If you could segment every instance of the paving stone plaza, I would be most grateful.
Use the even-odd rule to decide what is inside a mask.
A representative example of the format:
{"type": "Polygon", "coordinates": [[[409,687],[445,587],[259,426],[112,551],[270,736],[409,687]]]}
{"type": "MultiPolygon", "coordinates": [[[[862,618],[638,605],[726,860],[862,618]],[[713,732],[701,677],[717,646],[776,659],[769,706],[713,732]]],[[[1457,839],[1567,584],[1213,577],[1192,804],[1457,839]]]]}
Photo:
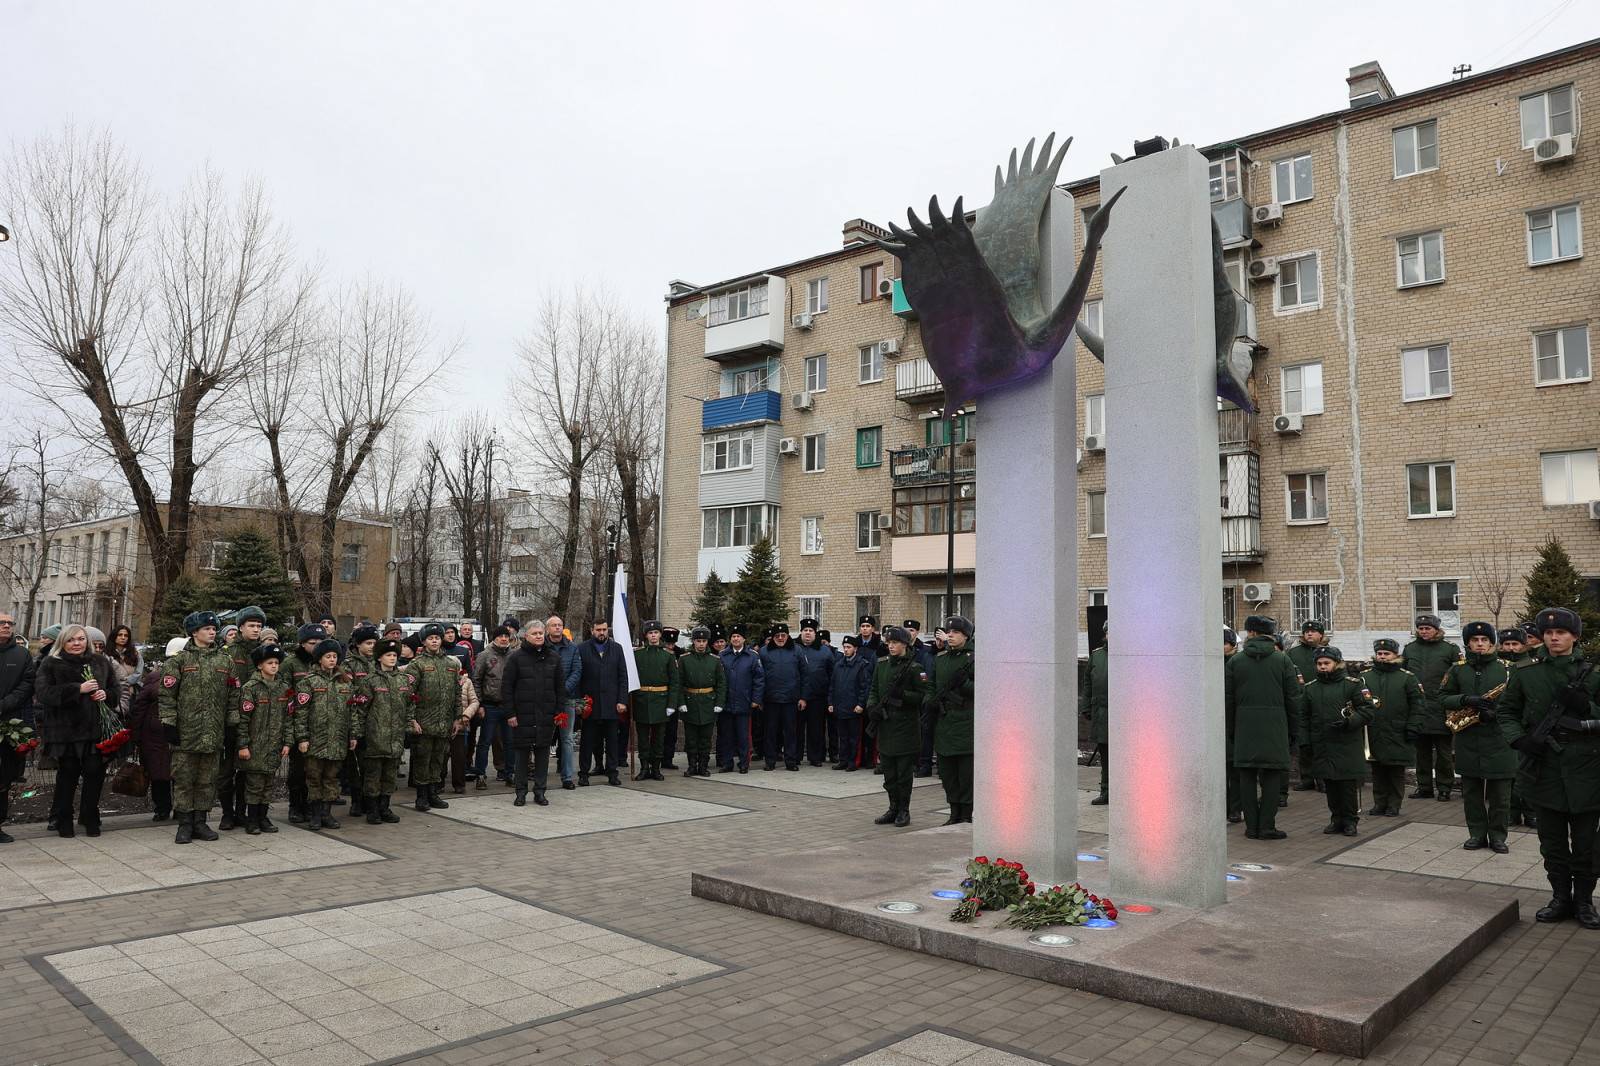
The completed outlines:
{"type": "MultiPolygon", "coordinates": [[[[425,815],[405,808],[400,825],[375,827],[350,818],[342,831],[318,834],[289,826],[273,837],[225,833],[216,845],[173,846],[170,828],[112,819],[102,837],[63,840],[29,827],[0,852],[4,1064],[347,1064],[373,1062],[508,1064],[764,1063],[977,1066],[1096,1062],[1315,1063],[1353,1061],[1225,1026],[895,948],[691,897],[689,873],[721,861],[896,835],[872,824],[882,796],[859,788],[878,777],[802,769],[552,793],[549,808],[514,807],[503,787],[451,797],[450,809],[425,815]]],[[[1544,898],[1532,834],[1513,833],[1510,855],[1461,851],[1461,805],[1409,800],[1399,819],[1364,819],[1358,840],[1322,835],[1323,797],[1296,793],[1279,823],[1291,833],[1285,842],[1248,841],[1230,831],[1230,860],[1276,867],[1334,862],[1422,894],[1448,885],[1521,901],[1523,918],[1396,1030],[1366,1062],[1406,1064],[1570,1063],[1600,1060],[1600,993],[1592,981],[1600,938],[1570,922],[1541,927],[1530,916],[1544,898]]],[[[1086,805],[1099,770],[1082,770],[1080,848],[1104,852],[1104,809],[1086,805]]],[[[940,789],[916,788],[911,833],[942,821],[940,789]]],[[[1306,943],[1304,966],[1317,968],[1323,945],[1306,943]]],[[[1118,935],[1115,930],[1075,930],[1077,937],[1118,935]]]]}

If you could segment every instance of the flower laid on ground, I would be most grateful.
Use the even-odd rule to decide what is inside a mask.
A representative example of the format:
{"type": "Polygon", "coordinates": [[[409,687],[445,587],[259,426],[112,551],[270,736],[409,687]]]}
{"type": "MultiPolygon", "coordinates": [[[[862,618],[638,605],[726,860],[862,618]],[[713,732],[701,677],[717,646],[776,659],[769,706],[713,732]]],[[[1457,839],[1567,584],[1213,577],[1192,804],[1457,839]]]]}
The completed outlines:
{"type": "Polygon", "coordinates": [[[966,863],[967,878],[960,884],[967,894],[951,915],[953,921],[964,922],[973,921],[983,909],[996,910],[1012,907],[1036,890],[1022,864],[999,858],[992,860],[985,856],[979,856],[966,863]]]}
{"type": "Polygon", "coordinates": [[[1017,904],[1008,907],[1007,925],[1025,929],[1036,929],[1054,925],[1080,925],[1092,918],[1102,916],[1115,921],[1117,911],[1111,900],[1091,894],[1078,883],[1068,885],[1056,885],[1042,891],[1032,893],[1017,904]]]}

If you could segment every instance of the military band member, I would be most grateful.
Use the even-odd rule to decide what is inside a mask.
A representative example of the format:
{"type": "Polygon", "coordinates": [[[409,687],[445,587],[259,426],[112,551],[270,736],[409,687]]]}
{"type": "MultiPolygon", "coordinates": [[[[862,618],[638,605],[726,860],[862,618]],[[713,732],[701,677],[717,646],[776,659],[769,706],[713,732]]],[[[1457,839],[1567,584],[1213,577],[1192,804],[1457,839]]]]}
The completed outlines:
{"type": "Polygon", "coordinates": [[[890,626],[885,633],[888,654],[876,662],[868,711],[868,732],[875,734],[884,779],[883,784],[891,805],[886,813],[875,820],[875,824],[909,825],[909,807],[916,759],[920,748],[920,714],[928,690],[928,680],[925,670],[912,654],[910,634],[902,627],[890,626]]]}
{"type": "Polygon", "coordinates": [[[953,616],[945,621],[946,647],[935,659],[932,683],[925,705],[934,721],[934,747],[939,775],[951,811],[945,825],[971,821],[974,785],[974,746],[975,666],[971,622],[963,616],[953,616]]]}
{"type": "Polygon", "coordinates": [[[635,780],[664,781],[661,769],[666,724],[682,703],[677,659],[662,644],[663,627],[659,621],[649,620],[644,623],[643,630],[646,644],[635,653],[639,684],[638,695],[634,702],[634,715],[640,758],[640,770],[635,780]]]}
{"type": "Polygon", "coordinates": [[[219,839],[207,824],[207,815],[217,793],[216,779],[225,732],[238,729],[238,690],[232,687],[232,661],[228,653],[216,644],[220,623],[214,612],[193,612],[184,619],[184,628],[190,639],[186,647],[164,663],[158,700],[159,718],[171,750],[176,826],[175,842],[185,844],[196,838],[207,842],[219,839]]]}
{"type": "Polygon", "coordinates": [[[1225,710],[1234,732],[1234,767],[1238,777],[1247,838],[1277,840],[1288,835],[1275,827],[1275,817],[1283,779],[1288,770],[1301,707],[1303,682],[1297,670],[1273,639],[1277,624],[1271,617],[1255,615],[1245,619],[1246,640],[1240,652],[1229,659],[1225,667],[1225,710]]]}
{"type": "Polygon", "coordinates": [[[1506,853],[1512,785],[1516,772],[1516,755],[1507,744],[1496,722],[1496,697],[1507,687],[1508,667],[1495,655],[1496,631],[1491,623],[1478,621],[1463,626],[1462,636],[1467,648],[1464,660],[1451,668],[1441,686],[1441,702],[1448,716],[1468,720],[1475,714],[1477,721],[1454,732],[1455,765],[1461,776],[1465,815],[1470,835],[1462,846],[1466,850],[1477,850],[1487,846],[1497,853],[1506,853]]]}
{"type": "Polygon", "coordinates": [[[1415,745],[1417,788],[1410,794],[1411,798],[1435,797],[1442,802],[1451,799],[1455,772],[1452,751],[1452,735],[1446,724],[1440,688],[1450,667],[1461,661],[1461,650],[1454,644],[1442,639],[1441,620],[1437,615],[1424,613],[1416,617],[1416,639],[1408,643],[1402,653],[1402,665],[1416,676],[1424,692],[1424,711],[1411,721],[1409,731],[1415,745]]]}
{"type": "MultiPolygon", "coordinates": [[[[254,671],[240,689],[239,724],[236,754],[240,775],[245,781],[245,825],[247,834],[275,833],[279,830],[268,817],[274,779],[284,756],[288,755],[293,739],[292,718],[294,696],[289,678],[283,675],[281,669],[285,653],[278,645],[260,644],[250,653],[254,671]]],[[[251,639],[245,625],[241,623],[241,637],[235,644],[251,639]]]]}
{"type": "MultiPolygon", "coordinates": [[[[1533,662],[1528,650],[1526,631],[1520,625],[1499,631],[1500,657],[1507,665],[1508,671],[1520,668],[1533,662]]],[[[1537,817],[1531,805],[1526,801],[1519,782],[1513,777],[1509,821],[1509,825],[1515,827],[1520,825],[1537,829],[1537,817]]]]}
{"type": "Polygon", "coordinates": [[[1406,769],[1415,761],[1415,745],[1406,738],[1411,719],[1424,712],[1424,700],[1421,686],[1415,676],[1401,666],[1399,641],[1388,638],[1374,640],[1373,663],[1361,678],[1374,700],[1374,717],[1367,727],[1368,763],[1373,782],[1374,804],[1366,813],[1370,816],[1398,817],[1403,801],[1406,769]]]}
{"type": "Polygon", "coordinates": [[[1361,680],[1349,677],[1344,668],[1342,651],[1325,643],[1316,647],[1314,679],[1304,686],[1301,738],[1310,741],[1301,749],[1310,748],[1310,773],[1323,785],[1331,818],[1323,833],[1357,836],[1361,781],[1365,768],[1365,728],[1373,719],[1372,697],[1361,680]]]}
{"type": "MultiPolygon", "coordinates": [[[[1285,652],[1301,675],[1308,683],[1316,678],[1316,657],[1318,650],[1327,644],[1326,625],[1322,621],[1313,619],[1303,623],[1299,641],[1285,652]]],[[[1296,755],[1297,761],[1298,782],[1293,786],[1293,791],[1306,791],[1319,790],[1319,783],[1310,770],[1311,755],[1309,739],[1302,735],[1296,755]]],[[[1284,792],[1286,796],[1289,787],[1286,779],[1284,792]]]]}

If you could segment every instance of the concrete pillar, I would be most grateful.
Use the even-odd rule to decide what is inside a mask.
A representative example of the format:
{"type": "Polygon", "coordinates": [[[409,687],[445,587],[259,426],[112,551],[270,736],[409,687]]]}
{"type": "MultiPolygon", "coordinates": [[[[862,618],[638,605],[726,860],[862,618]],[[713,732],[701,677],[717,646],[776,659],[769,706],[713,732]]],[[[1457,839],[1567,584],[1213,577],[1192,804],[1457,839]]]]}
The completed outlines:
{"type": "Polygon", "coordinates": [[[1226,858],[1219,481],[1211,236],[1206,160],[1190,146],[1127,161],[1101,172],[1100,195],[1105,199],[1126,186],[1104,241],[1104,303],[1109,655],[1110,838],[1114,899],[1199,907],[1224,902],[1226,858]]]}
{"type": "MultiPolygon", "coordinates": [[[[976,715],[974,853],[1022,862],[1039,883],[1060,883],[1076,877],[1077,733],[1076,729],[1077,533],[1075,362],[1072,341],[1040,377],[983,396],[977,459],[976,715]]],[[[1041,287],[1048,308],[1065,292],[1074,270],[1075,215],[1072,196],[1054,189],[1041,222],[1041,287]]]]}

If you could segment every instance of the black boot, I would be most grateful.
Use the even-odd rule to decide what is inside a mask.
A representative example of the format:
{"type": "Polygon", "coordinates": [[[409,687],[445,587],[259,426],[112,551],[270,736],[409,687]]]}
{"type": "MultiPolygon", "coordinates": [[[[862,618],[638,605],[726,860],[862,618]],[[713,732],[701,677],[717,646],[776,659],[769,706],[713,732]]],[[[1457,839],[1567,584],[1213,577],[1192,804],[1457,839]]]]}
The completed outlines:
{"type": "Polygon", "coordinates": [[[664,777],[661,771],[661,764],[657,762],[652,762],[650,768],[650,772],[649,779],[655,781],[664,781],[664,777]]]}
{"type": "Polygon", "coordinates": [[[1094,799],[1090,801],[1091,805],[1108,805],[1108,794],[1104,792],[1100,792],[1094,799]]]}
{"type": "Polygon", "coordinates": [[[218,834],[207,825],[208,812],[192,812],[191,817],[192,823],[192,834],[195,839],[208,842],[213,842],[219,839],[218,834]]]}
{"type": "Polygon", "coordinates": [[[323,805],[319,802],[312,801],[307,803],[307,817],[305,825],[309,830],[319,831],[322,827],[322,813],[323,805]]]}
{"type": "Polygon", "coordinates": [[[526,789],[518,789],[515,794],[513,805],[519,807],[525,806],[526,802],[526,789]]]}
{"type": "Polygon", "coordinates": [[[1600,913],[1596,912],[1593,900],[1593,892],[1596,882],[1593,878],[1574,882],[1574,914],[1579,924],[1587,929],[1593,930],[1600,929],[1600,913]]]}
{"type": "Polygon", "coordinates": [[[427,798],[428,807],[431,809],[445,809],[449,807],[449,803],[440,797],[440,790],[443,785],[433,785],[428,787],[427,798]]]}
{"type": "Polygon", "coordinates": [[[420,812],[425,812],[429,810],[428,793],[428,786],[418,784],[414,786],[416,795],[414,805],[414,809],[420,812]]]}
{"type": "Polygon", "coordinates": [[[308,801],[305,786],[301,785],[290,789],[289,796],[289,812],[288,819],[291,824],[302,824],[306,822],[307,816],[308,801]]]}
{"type": "Polygon", "coordinates": [[[365,797],[361,792],[353,791],[350,800],[348,813],[353,817],[365,814],[368,808],[365,797]]]}
{"type": "Polygon", "coordinates": [[[895,822],[898,814],[898,804],[891,803],[890,807],[885,813],[874,820],[874,824],[879,825],[887,825],[895,822]]]}
{"type": "Polygon", "coordinates": [[[258,821],[260,828],[263,833],[275,833],[279,831],[278,827],[270,820],[270,804],[263,803],[258,805],[258,821]]]}
{"type": "Polygon", "coordinates": [[[234,809],[231,803],[231,790],[224,790],[221,796],[222,803],[218,829],[222,831],[230,831],[235,828],[236,824],[242,824],[244,820],[242,812],[236,822],[234,809]]]}
{"type": "Polygon", "coordinates": [[[377,825],[382,823],[380,798],[376,797],[364,798],[365,817],[368,825],[377,825]]]}
{"type": "Polygon", "coordinates": [[[955,804],[951,804],[950,813],[946,822],[942,824],[946,826],[956,824],[960,824],[963,820],[961,812],[962,810],[961,805],[955,804]]]}
{"type": "Polygon", "coordinates": [[[909,812],[909,804],[900,805],[893,823],[897,827],[904,827],[908,826],[910,821],[909,812]]]}
{"type": "Polygon", "coordinates": [[[392,812],[391,805],[392,794],[384,794],[380,796],[380,819],[383,823],[394,824],[400,821],[399,817],[392,812]]]}
{"type": "Polygon", "coordinates": [[[178,844],[188,844],[192,842],[192,827],[191,812],[179,810],[175,815],[177,828],[174,840],[178,844]]]}
{"type": "Polygon", "coordinates": [[[620,779],[620,775],[618,770],[614,768],[607,772],[607,783],[612,786],[620,787],[622,783],[620,779]]]}
{"type": "Polygon", "coordinates": [[[257,805],[251,804],[246,806],[245,819],[245,828],[248,835],[260,835],[261,831],[258,814],[258,809],[257,805]]]}
{"type": "Polygon", "coordinates": [[[534,793],[534,803],[539,806],[548,806],[548,800],[546,796],[545,788],[536,786],[534,793]]]}
{"type": "Polygon", "coordinates": [[[699,768],[698,756],[690,753],[687,757],[687,764],[682,776],[689,777],[698,776],[699,768]]]}
{"type": "Polygon", "coordinates": [[[1543,923],[1554,923],[1562,921],[1573,916],[1574,908],[1571,880],[1551,875],[1549,879],[1553,890],[1552,900],[1544,907],[1538,910],[1535,915],[1536,921],[1543,923]]]}

